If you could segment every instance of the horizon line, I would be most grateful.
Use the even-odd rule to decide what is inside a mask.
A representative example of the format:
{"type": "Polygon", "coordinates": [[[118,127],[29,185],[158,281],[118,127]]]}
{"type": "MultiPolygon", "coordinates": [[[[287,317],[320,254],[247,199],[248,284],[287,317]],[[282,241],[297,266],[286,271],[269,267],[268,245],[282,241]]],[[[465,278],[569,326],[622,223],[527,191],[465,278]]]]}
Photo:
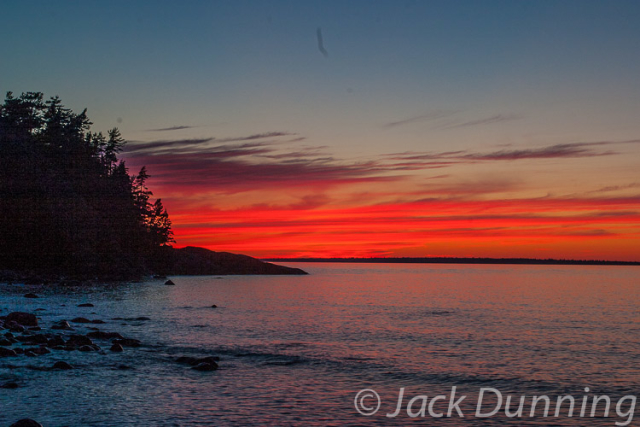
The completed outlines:
{"type": "Polygon", "coordinates": [[[281,258],[269,257],[267,258],[259,258],[263,261],[286,262],[342,262],[365,263],[388,263],[443,264],[501,264],[524,265],[593,265],[640,266],[640,261],[597,260],[558,259],[550,258],[543,259],[535,258],[502,258],[480,257],[329,257],[325,258],[319,257],[313,257],[281,258]]]}

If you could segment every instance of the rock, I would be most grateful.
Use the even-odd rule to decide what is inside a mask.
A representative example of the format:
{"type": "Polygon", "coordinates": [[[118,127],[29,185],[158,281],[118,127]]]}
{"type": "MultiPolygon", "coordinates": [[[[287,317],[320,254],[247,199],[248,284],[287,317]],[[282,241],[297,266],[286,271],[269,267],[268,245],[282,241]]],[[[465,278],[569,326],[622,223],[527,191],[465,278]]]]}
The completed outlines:
{"type": "Polygon", "coordinates": [[[87,337],[82,335],[71,335],[67,341],[67,345],[78,347],[88,345],[88,346],[93,345],[93,343],[90,338],[87,337]]]}
{"type": "Polygon", "coordinates": [[[95,306],[91,303],[85,303],[77,305],[77,307],[93,307],[95,306]]]}
{"type": "Polygon", "coordinates": [[[24,298],[39,298],[39,296],[33,293],[28,293],[24,295],[24,298]]]}
{"type": "Polygon", "coordinates": [[[0,338],[0,346],[11,346],[12,344],[12,342],[7,339],[2,338],[1,340],[0,338]]]}
{"type": "Polygon", "coordinates": [[[72,329],[70,324],[66,320],[62,320],[53,324],[52,329],[57,330],[68,330],[72,329]]]}
{"type": "Polygon", "coordinates": [[[46,311],[46,309],[44,308],[38,308],[33,311],[46,311]]]}
{"type": "Polygon", "coordinates": [[[59,336],[55,336],[55,337],[50,338],[47,343],[47,347],[52,348],[54,348],[65,345],[65,342],[63,338],[59,336]]]}
{"type": "Polygon", "coordinates": [[[0,357],[10,357],[15,356],[17,355],[16,351],[2,347],[0,347],[0,357]]]}
{"type": "Polygon", "coordinates": [[[83,352],[87,352],[96,351],[94,350],[96,349],[89,345],[83,345],[78,348],[79,351],[83,352]]]}
{"type": "Polygon", "coordinates": [[[93,323],[89,319],[81,317],[77,317],[73,319],[70,321],[73,323],[93,323]]]}
{"type": "Polygon", "coordinates": [[[7,382],[0,385],[0,388],[5,389],[15,389],[19,387],[19,386],[16,382],[10,381],[11,382],[7,382]]]}
{"type": "Polygon", "coordinates": [[[25,330],[24,326],[21,325],[14,321],[7,321],[4,323],[4,327],[9,329],[10,331],[15,332],[24,332],[25,330]]]}
{"type": "Polygon", "coordinates": [[[212,363],[203,362],[193,367],[192,369],[199,371],[214,371],[218,369],[218,364],[214,362],[212,363]]]}
{"type": "Polygon", "coordinates": [[[41,424],[31,419],[22,419],[12,424],[10,427],[43,427],[41,424]]]}
{"type": "Polygon", "coordinates": [[[138,347],[142,344],[139,340],[127,338],[122,338],[124,339],[117,339],[112,342],[115,344],[119,344],[124,347],[138,347]]]}
{"type": "Polygon", "coordinates": [[[36,316],[30,313],[20,312],[13,312],[6,315],[5,323],[13,321],[20,325],[25,326],[38,326],[38,324],[36,316]]]}
{"type": "Polygon", "coordinates": [[[217,308],[217,305],[214,304],[210,307],[213,308],[217,308]]]}
{"type": "Polygon", "coordinates": [[[181,356],[176,360],[178,363],[187,364],[191,366],[196,366],[203,363],[213,364],[217,365],[217,361],[220,361],[219,357],[213,356],[209,356],[202,358],[198,358],[187,356],[181,356]]]}
{"type": "Polygon", "coordinates": [[[168,285],[175,285],[175,284],[172,280],[168,280],[163,284],[168,285]]]}
{"type": "Polygon", "coordinates": [[[93,331],[94,332],[89,332],[86,336],[93,339],[124,339],[121,334],[115,332],[93,331]]]}
{"type": "Polygon", "coordinates": [[[69,364],[66,362],[62,361],[59,361],[55,362],[51,369],[54,370],[69,370],[74,368],[69,364]]]}
{"type": "Polygon", "coordinates": [[[42,355],[50,353],[50,351],[45,347],[34,347],[30,348],[26,348],[24,353],[29,352],[35,355],[42,355]]]}
{"type": "Polygon", "coordinates": [[[110,351],[115,352],[123,352],[124,350],[121,344],[117,343],[114,343],[110,349],[110,351]]]}

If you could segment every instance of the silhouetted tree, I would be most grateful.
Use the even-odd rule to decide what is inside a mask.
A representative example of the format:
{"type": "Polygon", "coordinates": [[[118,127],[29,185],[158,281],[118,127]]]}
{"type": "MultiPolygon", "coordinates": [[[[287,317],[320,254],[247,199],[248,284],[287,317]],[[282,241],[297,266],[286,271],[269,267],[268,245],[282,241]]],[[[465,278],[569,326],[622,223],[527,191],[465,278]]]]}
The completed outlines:
{"type": "Polygon", "coordinates": [[[64,107],[57,96],[44,102],[42,93],[28,92],[16,98],[10,91],[0,109],[0,268],[82,276],[130,276],[143,271],[159,248],[172,242],[171,222],[160,200],[150,201],[152,193],[146,186],[147,172],[144,166],[137,175],[130,176],[123,160],[117,159],[125,142],[117,128],[108,131],[108,139],[101,133],[90,133],[91,124],[84,109],[79,115],[64,107]]]}

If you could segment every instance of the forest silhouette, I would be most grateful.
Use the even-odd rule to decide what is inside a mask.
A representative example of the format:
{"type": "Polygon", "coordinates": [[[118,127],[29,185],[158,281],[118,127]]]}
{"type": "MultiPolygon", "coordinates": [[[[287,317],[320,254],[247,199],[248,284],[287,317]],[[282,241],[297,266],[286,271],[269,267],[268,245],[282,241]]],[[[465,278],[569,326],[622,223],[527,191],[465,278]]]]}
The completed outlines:
{"type": "Polygon", "coordinates": [[[154,269],[164,247],[173,241],[170,218],[160,199],[152,200],[152,193],[145,184],[149,177],[144,166],[137,174],[130,174],[123,159],[117,158],[125,142],[117,128],[110,129],[106,135],[93,131],[85,110],[78,114],[64,107],[57,96],[45,101],[42,92],[27,92],[16,98],[10,91],[0,109],[0,269],[74,277],[129,278],[154,269]]]}

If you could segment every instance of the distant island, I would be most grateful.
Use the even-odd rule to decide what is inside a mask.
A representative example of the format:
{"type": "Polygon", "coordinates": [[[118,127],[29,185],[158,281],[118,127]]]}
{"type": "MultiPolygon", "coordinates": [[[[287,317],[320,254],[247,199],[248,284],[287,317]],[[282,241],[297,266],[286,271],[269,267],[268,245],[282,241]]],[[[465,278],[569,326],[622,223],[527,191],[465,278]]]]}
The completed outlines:
{"type": "Polygon", "coordinates": [[[323,262],[346,263],[397,263],[420,264],[500,264],[523,265],[605,265],[628,266],[639,266],[640,262],[634,261],[580,260],[550,259],[514,258],[491,258],[469,257],[374,257],[372,258],[271,258],[265,259],[265,261],[284,262],[323,262]]]}

